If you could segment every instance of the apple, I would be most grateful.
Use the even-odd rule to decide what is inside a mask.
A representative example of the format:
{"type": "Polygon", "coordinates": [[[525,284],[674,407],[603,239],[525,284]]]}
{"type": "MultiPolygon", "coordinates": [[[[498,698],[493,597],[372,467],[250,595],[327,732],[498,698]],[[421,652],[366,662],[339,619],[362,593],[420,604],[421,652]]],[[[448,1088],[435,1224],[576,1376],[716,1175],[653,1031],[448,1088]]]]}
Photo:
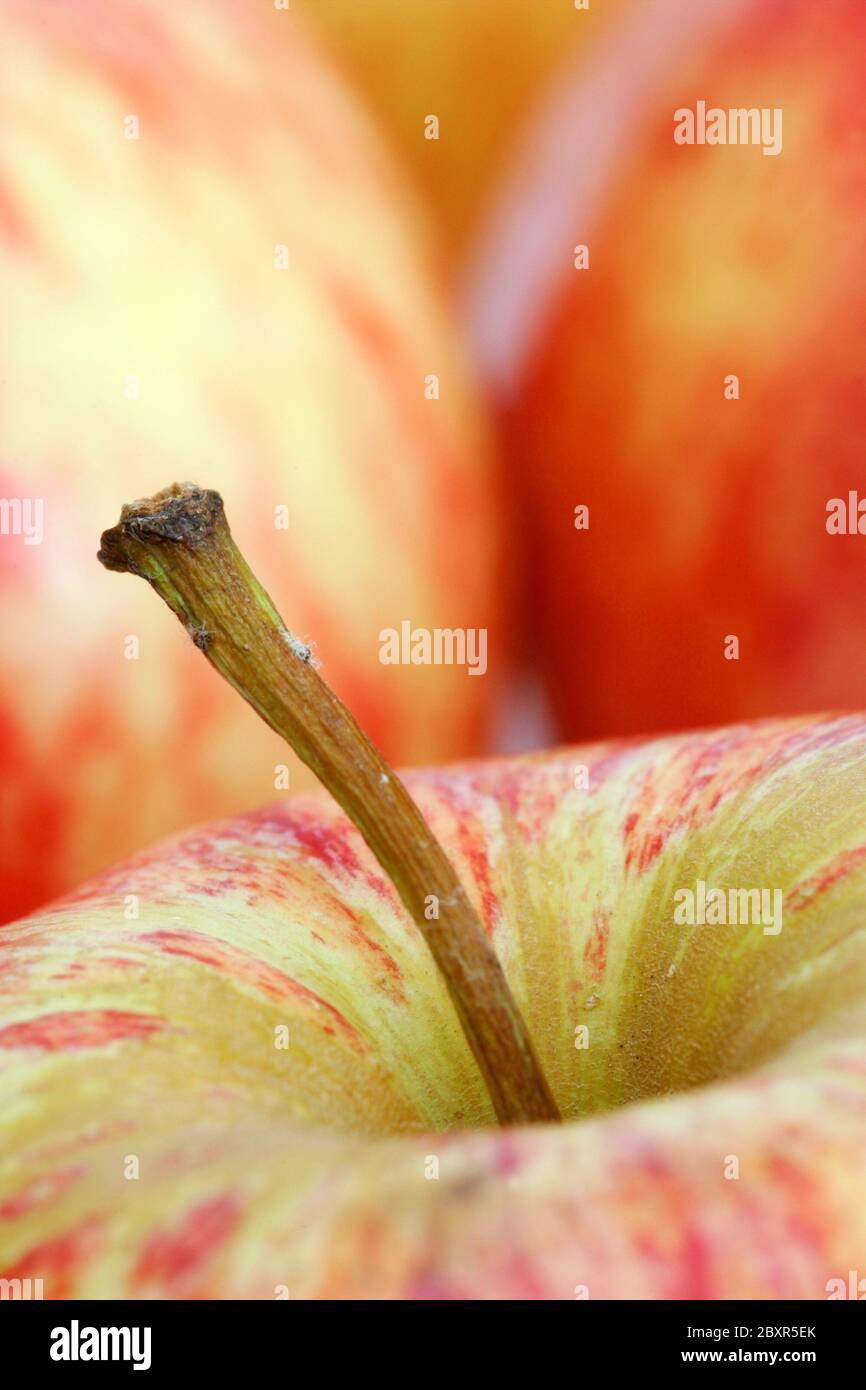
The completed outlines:
{"type": "MultiPolygon", "coordinates": [[[[291,602],[300,631],[328,646],[328,674],[394,759],[459,757],[481,749],[506,645],[497,554],[498,506],[485,429],[431,263],[428,233],[367,119],[289,13],[208,0],[105,7],[9,1],[0,18],[4,60],[0,89],[0,300],[3,306],[0,431],[0,756],[0,920],[15,918],[156,837],[199,819],[259,804],[285,786],[285,751],[269,732],[250,724],[230,694],[209,681],[196,656],[141,595],[107,583],[92,560],[92,519],[107,498],[151,492],[167,472],[203,465],[231,501],[238,529],[256,548],[277,596],[291,602]],[[488,678],[474,681],[459,667],[380,666],[379,632],[407,620],[422,628],[452,627],[457,620],[489,630],[488,678]]],[[[303,789],[306,772],[289,756],[291,789],[303,789]]]]}
{"type": "Polygon", "coordinates": [[[130,506],[102,538],[101,563],[144,577],[175,613],[203,655],[303,757],[352,817],[315,792],[185,834],[124,864],[0,935],[0,1153],[0,1278],[41,1282],[43,1297],[302,1298],[825,1298],[861,1267],[866,1249],[866,937],[866,715],[778,720],[641,742],[612,742],[408,774],[405,787],[322,680],[232,541],[217,493],[181,484],[130,506]]]}
{"type": "Polygon", "coordinates": [[[629,8],[614,29],[540,104],[498,190],[479,240],[469,301],[475,343],[501,414],[527,551],[527,628],[564,736],[595,737],[846,707],[866,701],[862,458],[866,405],[860,348],[866,261],[862,156],[866,119],[858,94],[866,32],[866,9],[855,0],[816,5],[806,0],[668,0],[629,8]],[[779,119],[777,151],[770,126],[755,143],[709,143],[708,110],[740,110],[779,119]],[[694,116],[696,144],[676,143],[690,134],[684,111],[694,116]]]}
{"type": "Polygon", "coordinates": [[[518,128],[550,74],[555,73],[565,53],[578,49],[582,55],[590,53],[626,1],[547,0],[530,6],[523,0],[360,0],[293,0],[293,8],[321,32],[347,75],[372,109],[434,213],[449,270],[456,275],[484,203],[518,128]]]}
{"type": "Polygon", "coordinates": [[[44,1298],[825,1298],[852,1269],[866,1277],[866,937],[866,717],[784,719],[642,742],[613,742],[408,774],[407,785],[456,867],[486,927],[528,1025],[565,1123],[494,1129],[492,1108],[431,956],[358,832],[324,793],[311,793],[188,832],[130,860],[26,921],[3,927],[0,1008],[0,1278],[42,1279],[44,1298]],[[675,894],[701,882],[724,889],[760,887],[783,893],[783,928],[674,924],[675,894]]]}

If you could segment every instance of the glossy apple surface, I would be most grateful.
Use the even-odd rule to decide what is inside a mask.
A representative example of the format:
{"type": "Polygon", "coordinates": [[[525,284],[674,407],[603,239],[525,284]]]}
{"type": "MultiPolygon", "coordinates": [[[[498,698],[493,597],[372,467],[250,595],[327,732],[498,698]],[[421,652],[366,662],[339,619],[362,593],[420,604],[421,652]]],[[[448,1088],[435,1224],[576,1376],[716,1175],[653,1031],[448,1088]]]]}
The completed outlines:
{"type": "MultiPolygon", "coordinates": [[[[161,834],[198,819],[259,804],[273,795],[283,746],[249,721],[228,690],[215,689],[193,648],[166,625],[145,592],[109,581],[94,560],[95,538],[123,503],[173,481],[204,476],[225,495],[240,536],[261,556],[269,586],[296,630],[315,644],[328,676],[395,760],[424,760],[478,752],[503,650],[496,559],[497,503],[481,428],[428,262],[426,236],[369,124],[290,16],[262,7],[205,2],[70,6],[11,2],[0,19],[5,64],[0,83],[0,395],[0,498],[44,506],[42,544],[29,544],[9,511],[0,540],[0,758],[0,920],[16,916],[161,834]],[[378,633],[408,619],[415,627],[489,627],[489,676],[470,680],[464,667],[382,667],[378,633]],[[439,400],[424,395],[429,376],[439,378],[439,400]]],[[[292,763],[293,787],[306,774],[292,763]]]]}
{"type": "Polygon", "coordinates": [[[39,915],[0,931],[0,1276],[44,1280],[44,1296],[502,1298],[826,1298],[828,1282],[864,1267],[866,1151],[866,719],[854,716],[740,726],[641,744],[611,743],[410,775],[409,785],[476,901],[530,1029],[566,1123],[506,1131],[493,1129],[491,1107],[429,953],[353,827],[318,793],[189,833],[130,861],[39,915]],[[699,882],[782,893],[782,931],[768,935],[760,924],[685,926],[674,923],[675,894],[699,882]]]}
{"type": "Polygon", "coordinates": [[[827,502],[862,488],[866,390],[860,364],[866,266],[863,104],[858,97],[866,32],[866,8],[852,0],[815,5],[806,0],[663,0],[635,7],[539,106],[523,152],[508,171],[489,221],[472,298],[476,340],[501,405],[527,556],[527,621],[565,737],[610,736],[849,706],[866,700],[863,536],[827,534],[827,502]],[[674,113],[701,101],[711,108],[782,111],[781,150],[775,156],[754,145],[676,145],[674,113]],[[575,530],[575,506],[589,508],[589,530],[575,530]],[[574,269],[578,244],[589,249],[589,269],[574,269]],[[738,638],[739,660],[725,659],[727,638],[738,638]]]}

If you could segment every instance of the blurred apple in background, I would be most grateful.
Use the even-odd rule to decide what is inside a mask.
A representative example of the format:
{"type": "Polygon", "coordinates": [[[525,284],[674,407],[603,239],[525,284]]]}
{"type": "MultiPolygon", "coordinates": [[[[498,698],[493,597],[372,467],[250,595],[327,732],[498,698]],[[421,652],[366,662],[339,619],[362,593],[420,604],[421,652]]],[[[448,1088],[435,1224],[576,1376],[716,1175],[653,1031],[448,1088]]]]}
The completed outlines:
{"type": "Polygon", "coordinates": [[[294,10],[318,26],[348,75],[372,107],[434,211],[448,261],[453,265],[471,234],[483,203],[507,154],[511,138],[549,75],[569,52],[588,53],[615,14],[628,0],[593,0],[588,9],[577,9],[574,0],[351,0],[292,0],[294,10]],[[430,115],[439,118],[439,140],[425,136],[425,121],[430,115]]]}
{"type": "Polygon", "coordinates": [[[862,99],[866,9],[859,0],[704,0],[653,0],[620,12],[621,23],[549,93],[513,157],[481,238],[469,296],[475,339],[503,413],[527,550],[527,628],[563,730],[568,735],[622,733],[840,706],[866,701],[866,538],[826,532],[828,500],[866,495],[866,373],[862,351],[866,304],[866,120],[862,99]],[[782,109],[782,150],[766,155],[760,145],[676,145],[674,112],[701,102],[712,108],[782,109]],[[589,507],[589,530],[575,529],[575,507],[589,507]],[[589,268],[575,269],[575,247],[588,247],[589,268]]]}
{"type": "Polygon", "coordinates": [[[113,583],[95,562],[93,537],[125,499],[150,493],[168,477],[205,475],[224,493],[240,537],[254,544],[269,586],[297,632],[314,640],[328,676],[393,759],[437,759],[478,749],[503,648],[496,552],[497,504],[482,433],[467,394],[465,371],[421,250],[424,234],[366,120],[304,37],[292,13],[215,3],[62,6],[12,2],[2,10],[3,71],[0,75],[0,619],[3,655],[0,671],[0,906],[4,919],[18,915],[152,837],[201,816],[242,808],[274,794],[284,747],[211,680],[197,651],[164,620],[144,588],[113,583]],[[380,666],[379,632],[406,619],[418,626],[488,626],[490,673],[471,680],[465,668],[380,666]]]}

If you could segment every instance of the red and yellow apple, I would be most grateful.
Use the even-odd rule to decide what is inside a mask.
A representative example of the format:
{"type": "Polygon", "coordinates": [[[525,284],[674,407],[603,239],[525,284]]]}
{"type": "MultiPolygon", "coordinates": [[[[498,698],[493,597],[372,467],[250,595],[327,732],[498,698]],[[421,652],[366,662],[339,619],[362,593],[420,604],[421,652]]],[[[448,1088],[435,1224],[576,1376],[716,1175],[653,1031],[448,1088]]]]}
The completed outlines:
{"type": "Polygon", "coordinates": [[[196,653],[141,594],[109,582],[93,561],[93,518],[110,500],[151,493],[169,474],[206,472],[230,501],[238,533],[254,544],[270,586],[305,635],[315,635],[328,675],[393,758],[418,761],[478,752],[504,646],[496,556],[497,503],[483,431],[429,264],[425,231],[369,125],[289,13],[210,0],[111,7],[9,1],[0,19],[4,60],[0,84],[0,522],[0,757],[0,921],[21,914],[152,839],[191,821],[259,804],[272,795],[285,750],[208,677],[196,653]],[[408,619],[420,628],[466,624],[490,629],[490,676],[470,681],[464,668],[380,667],[379,631],[408,619]]]}
{"type": "Polygon", "coordinates": [[[540,107],[497,196],[481,240],[471,296],[475,340],[502,412],[528,553],[527,629],[566,737],[631,733],[843,707],[866,700],[863,536],[827,534],[827,503],[862,487],[866,404],[861,342],[866,284],[866,122],[861,95],[866,9],[858,0],[701,0],[665,0],[624,10],[621,21],[540,107]],[[677,111],[697,111],[698,101],[713,109],[780,112],[781,145],[676,144],[677,111]]]}
{"type": "Polygon", "coordinates": [[[547,79],[567,52],[589,53],[626,0],[597,0],[586,8],[569,0],[548,0],[528,5],[525,0],[340,0],[293,0],[293,7],[323,34],[349,77],[371,107],[434,212],[450,269],[455,269],[515,133],[547,79]],[[429,117],[439,121],[436,139],[429,117]]]}
{"type": "Polygon", "coordinates": [[[825,1298],[831,1281],[866,1268],[866,717],[773,721],[640,743],[615,742],[409,775],[408,785],[460,873],[505,969],[566,1122],[500,1131],[432,956],[356,831],[324,794],[311,794],[190,832],[126,863],[41,913],[0,932],[0,1277],[42,1279],[44,1297],[620,1298],[825,1298]],[[759,888],[783,894],[781,927],[678,924],[675,895],[701,881],[725,890],[759,888]]]}

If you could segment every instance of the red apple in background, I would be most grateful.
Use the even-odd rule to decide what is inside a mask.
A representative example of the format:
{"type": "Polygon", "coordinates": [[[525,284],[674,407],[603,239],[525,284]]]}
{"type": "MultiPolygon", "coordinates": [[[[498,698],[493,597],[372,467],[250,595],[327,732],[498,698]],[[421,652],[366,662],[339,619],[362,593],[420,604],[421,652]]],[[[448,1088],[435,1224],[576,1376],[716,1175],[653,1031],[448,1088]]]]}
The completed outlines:
{"type": "Polygon", "coordinates": [[[527,629],[563,731],[570,736],[622,733],[838,707],[866,699],[865,539],[827,533],[828,501],[866,495],[866,389],[862,347],[866,284],[866,123],[861,96],[866,10],[859,0],[664,1],[635,6],[541,106],[505,179],[482,238],[470,295],[475,341],[501,408],[527,545],[527,629]],[[677,144],[675,112],[708,108],[781,111],[779,152],[758,144],[677,144]],[[575,529],[575,508],[588,507],[589,529],[575,529]],[[588,248],[588,268],[575,269],[575,248],[588,248]]]}
{"type": "Polygon", "coordinates": [[[393,758],[420,760],[478,750],[503,648],[496,550],[497,504],[482,433],[422,245],[425,235],[374,135],[289,13],[228,3],[28,4],[11,1],[0,16],[4,61],[0,84],[0,353],[0,622],[4,638],[0,677],[0,911],[8,920],[155,836],[203,816],[241,809],[271,796],[286,753],[269,732],[251,724],[231,694],[208,680],[196,653],[140,593],[107,582],[93,559],[93,518],[108,500],[150,493],[168,475],[205,470],[230,500],[238,533],[255,542],[267,579],[302,635],[315,634],[327,672],[393,758]],[[418,627],[489,627],[490,675],[468,680],[466,668],[380,667],[379,631],[407,619],[418,627]]]}
{"type": "Polygon", "coordinates": [[[3,929],[0,998],[0,1277],[44,1279],[44,1297],[826,1298],[832,1280],[866,1268],[866,937],[866,718],[769,722],[637,744],[612,743],[414,774],[408,784],[476,903],[531,1032],[565,1124],[493,1131],[491,1106],[428,950],[357,833],[326,796],[316,793],[192,832],[132,860],[35,917],[3,929]],[[713,888],[780,892],[781,924],[678,925],[676,895],[702,881],[713,888]]]}
{"type": "Polygon", "coordinates": [[[570,0],[546,0],[530,4],[523,0],[346,0],[293,0],[293,7],[326,37],[344,72],[362,92],[432,208],[450,267],[458,263],[520,122],[566,53],[589,54],[626,0],[597,0],[584,10],[570,0]],[[427,121],[432,115],[439,122],[435,140],[427,121]]]}

